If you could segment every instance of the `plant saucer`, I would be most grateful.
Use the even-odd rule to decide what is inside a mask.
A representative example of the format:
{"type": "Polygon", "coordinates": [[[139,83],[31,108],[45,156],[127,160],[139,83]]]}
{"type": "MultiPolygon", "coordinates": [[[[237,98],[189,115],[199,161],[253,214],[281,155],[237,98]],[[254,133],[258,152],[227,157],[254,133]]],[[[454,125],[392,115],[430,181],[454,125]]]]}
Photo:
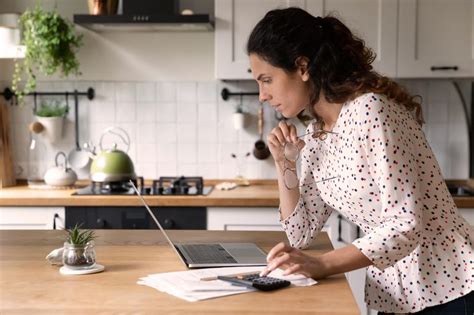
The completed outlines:
{"type": "Polygon", "coordinates": [[[60,271],[61,274],[66,275],[78,275],[89,274],[101,272],[106,268],[104,266],[96,263],[96,264],[93,268],[87,269],[81,269],[77,270],[71,269],[65,266],[62,266],[59,271],[60,271]]]}

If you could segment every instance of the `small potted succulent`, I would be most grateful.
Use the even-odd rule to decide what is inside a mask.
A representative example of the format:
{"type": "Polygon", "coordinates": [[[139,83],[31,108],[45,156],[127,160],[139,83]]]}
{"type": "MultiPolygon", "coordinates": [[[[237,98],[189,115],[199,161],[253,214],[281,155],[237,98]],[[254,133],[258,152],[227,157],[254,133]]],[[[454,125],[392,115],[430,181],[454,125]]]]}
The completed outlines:
{"type": "Polygon", "coordinates": [[[80,230],[80,225],[76,224],[73,228],[67,231],[67,239],[64,244],[62,260],[63,261],[63,265],[70,269],[77,270],[94,268],[96,263],[95,245],[94,240],[96,237],[94,231],[90,230],[80,230]]]}
{"type": "Polygon", "coordinates": [[[38,122],[43,126],[42,134],[49,142],[54,143],[61,139],[63,135],[64,119],[67,114],[69,110],[69,106],[56,101],[46,101],[41,103],[39,109],[34,113],[38,122]]]}

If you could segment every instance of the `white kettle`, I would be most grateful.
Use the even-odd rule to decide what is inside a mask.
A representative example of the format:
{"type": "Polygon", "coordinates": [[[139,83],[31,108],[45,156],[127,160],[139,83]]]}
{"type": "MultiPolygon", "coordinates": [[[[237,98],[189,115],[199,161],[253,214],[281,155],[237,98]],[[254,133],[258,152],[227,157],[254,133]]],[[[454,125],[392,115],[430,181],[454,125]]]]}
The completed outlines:
{"type": "Polygon", "coordinates": [[[67,167],[67,158],[64,152],[58,152],[55,158],[55,167],[48,169],[44,177],[45,183],[51,186],[69,186],[74,185],[77,179],[77,175],[72,169],[67,167]],[[64,159],[64,165],[59,165],[58,159],[62,156],[64,159]]]}

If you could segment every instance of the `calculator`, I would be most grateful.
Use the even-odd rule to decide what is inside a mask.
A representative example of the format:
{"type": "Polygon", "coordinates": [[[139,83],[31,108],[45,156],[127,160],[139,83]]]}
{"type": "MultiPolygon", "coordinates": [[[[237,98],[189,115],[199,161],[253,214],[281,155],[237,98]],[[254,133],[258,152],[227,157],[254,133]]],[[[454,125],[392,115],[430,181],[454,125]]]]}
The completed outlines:
{"type": "Polygon", "coordinates": [[[217,276],[218,279],[230,282],[234,285],[238,285],[248,287],[252,287],[264,291],[269,291],[287,287],[292,283],[286,280],[265,276],[261,277],[257,272],[256,274],[252,274],[236,276],[217,276]]]}

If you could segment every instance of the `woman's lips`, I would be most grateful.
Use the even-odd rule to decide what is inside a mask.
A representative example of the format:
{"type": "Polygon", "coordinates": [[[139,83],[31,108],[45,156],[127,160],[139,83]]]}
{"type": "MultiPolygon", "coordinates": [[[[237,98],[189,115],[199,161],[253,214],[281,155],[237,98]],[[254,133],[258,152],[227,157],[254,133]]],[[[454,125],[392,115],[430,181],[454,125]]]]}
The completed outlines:
{"type": "Polygon", "coordinates": [[[281,104],[277,104],[279,105],[272,105],[273,108],[277,111],[281,112],[281,104]]]}

